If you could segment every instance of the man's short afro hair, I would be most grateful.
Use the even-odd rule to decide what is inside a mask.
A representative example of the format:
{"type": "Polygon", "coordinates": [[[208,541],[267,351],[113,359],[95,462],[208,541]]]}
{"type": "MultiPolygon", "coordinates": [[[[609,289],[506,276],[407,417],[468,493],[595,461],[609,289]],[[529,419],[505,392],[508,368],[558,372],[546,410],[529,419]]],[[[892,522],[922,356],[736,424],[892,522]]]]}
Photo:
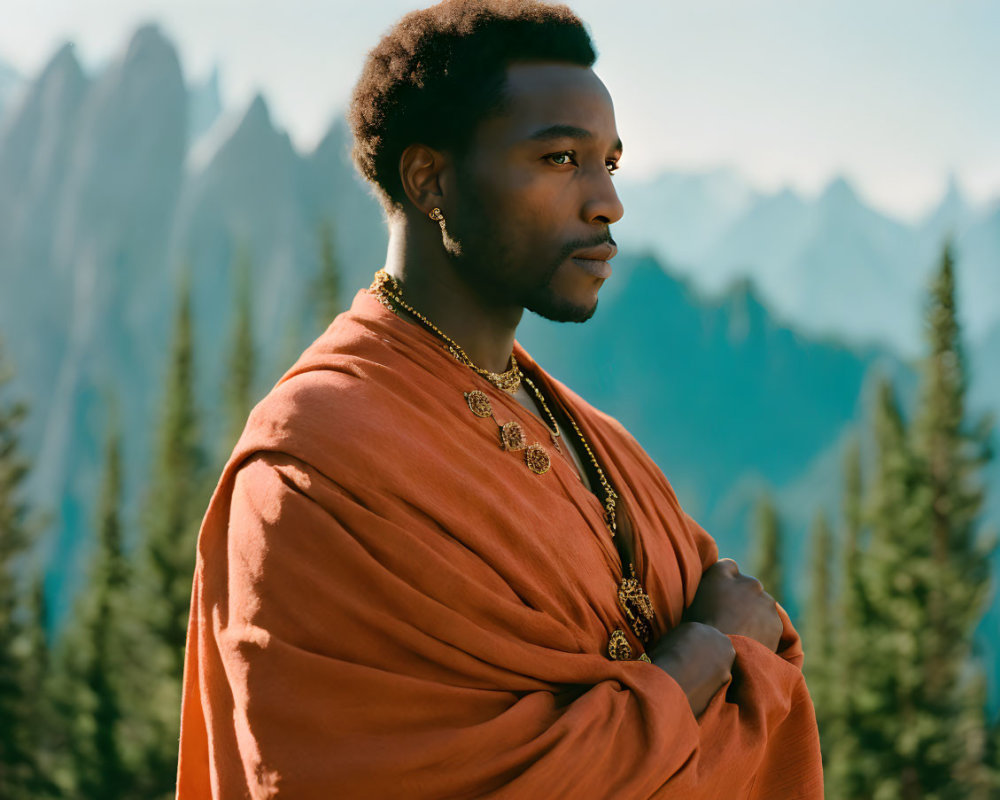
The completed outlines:
{"type": "Polygon", "coordinates": [[[596,59],[596,51],[584,24],[568,7],[529,0],[445,0],[431,7],[406,14],[370,51],[352,98],[347,118],[354,134],[353,158],[361,174],[373,183],[386,210],[401,209],[406,198],[399,177],[399,160],[405,147],[417,142],[461,155],[478,123],[501,107],[505,67],[517,60],[560,61],[591,68],[596,59]]]}

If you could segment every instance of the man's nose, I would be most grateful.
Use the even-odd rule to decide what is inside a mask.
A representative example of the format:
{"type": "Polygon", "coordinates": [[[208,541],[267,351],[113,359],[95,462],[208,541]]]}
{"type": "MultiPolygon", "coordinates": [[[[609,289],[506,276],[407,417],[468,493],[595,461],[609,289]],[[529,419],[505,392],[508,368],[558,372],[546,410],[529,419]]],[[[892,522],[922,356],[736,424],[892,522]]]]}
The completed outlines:
{"type": "Polygon", "coordinates": [[[606,168],[602,168],[603,175],[597,175],[589,186],[590,195],[584,205],[583,214],[588,223],[597,222],[605,224],[611,224],[620,220],[624,214],[624,209],[618,195],[612,179],[606,168]]]}

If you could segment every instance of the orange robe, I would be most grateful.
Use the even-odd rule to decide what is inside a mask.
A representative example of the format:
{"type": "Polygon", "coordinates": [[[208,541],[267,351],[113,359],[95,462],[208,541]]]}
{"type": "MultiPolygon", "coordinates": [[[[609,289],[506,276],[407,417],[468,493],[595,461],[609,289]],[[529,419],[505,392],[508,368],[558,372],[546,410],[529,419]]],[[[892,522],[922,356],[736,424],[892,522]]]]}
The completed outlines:
{"type": "MultiPolygon", "coordinates": [[[[737,655],[733,681],[696,720],[679,685],[658,666],[638,660],[611,660],[607,648],[612,632],[623,629],[636,657],[643,652],[616,602],[622,564],[603,520],[602,503],[582,483],[570,459],[557,453],[542,422],[449,355],[435,335],[390,313],[365,291],[308,349],[255,409],[221,477],[200,530],[185,669],[178,785],[178,798],[611,798],[821,798],[822,778],[816,721],[801,671],[801,645],[786,616],[780,655],[745,637],[732,636],[737,655]],[[551,454],[552,467],[540,476],[526,467],[523,453],[500,449],[497,421],[472,414],[463,393],[475,389],[487,392],[498,423],[515,420],[551,454]]],[[[682,509],[663,474],[625,429],[543,372],[518,345],[516,358],[549,396],[575,417],[632,519],[637,541],[637,570],[655,608],[654,640],[677,624],[706,567],[718,559],[716,544],[682,509]]]]}

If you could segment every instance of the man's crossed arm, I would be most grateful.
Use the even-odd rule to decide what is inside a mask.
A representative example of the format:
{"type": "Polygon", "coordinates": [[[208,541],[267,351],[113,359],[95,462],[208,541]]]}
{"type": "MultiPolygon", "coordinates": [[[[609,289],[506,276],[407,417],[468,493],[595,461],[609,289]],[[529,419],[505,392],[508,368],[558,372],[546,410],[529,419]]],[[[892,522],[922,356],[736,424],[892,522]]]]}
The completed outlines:
{"type": "Polygon", "coordinates": [[[663,636],[650,651],[651,660],[670,675],[684,691],[694,714],[698,716],[703,712],[716,692],[730,680],[736,652],[728,635],[738,634],[755,640],[777,652],[783,628],[775,600],[764,589],[757,579],[740,573],[735,560],[723,559],[710,566],[704,573],[693,601],[684,614],[681,624],[663,636]]]}

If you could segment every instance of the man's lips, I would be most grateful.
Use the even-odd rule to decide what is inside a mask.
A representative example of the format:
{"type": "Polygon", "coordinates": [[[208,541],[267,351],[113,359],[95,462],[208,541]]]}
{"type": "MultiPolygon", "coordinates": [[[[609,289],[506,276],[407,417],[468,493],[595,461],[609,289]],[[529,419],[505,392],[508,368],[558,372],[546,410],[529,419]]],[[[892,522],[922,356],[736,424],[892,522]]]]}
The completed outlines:
{"type": "Polygon", "coordinates": [[[617,248],[615,244],[611,242],[606,242],[599,245],[585,249],[577,251],[571,254],[571,258],[578,259],[608,262],[617,255],[617,248]]]}
{"type": "Polygon", "coordinates": [[[610,277],[612,270],[609,261],[618,253],[615,243],[607,242],[596,246],[577,251],[571,254],[571,259],[579,266],[595,278],[605,279],[610,277]]]}

